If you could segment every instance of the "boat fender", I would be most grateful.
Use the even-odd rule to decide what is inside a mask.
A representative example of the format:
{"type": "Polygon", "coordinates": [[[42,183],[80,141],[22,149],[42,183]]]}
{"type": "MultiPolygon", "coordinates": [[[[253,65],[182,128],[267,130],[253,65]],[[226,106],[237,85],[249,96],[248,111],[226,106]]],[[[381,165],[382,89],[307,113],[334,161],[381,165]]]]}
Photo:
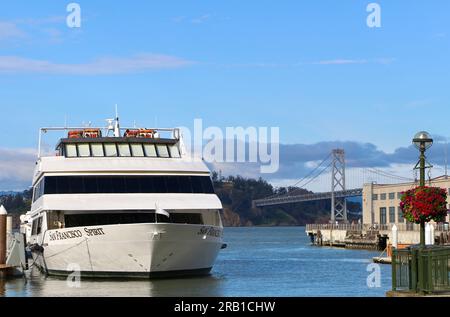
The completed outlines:
{"type": "Polygon", "coordinates": [[[40,245],[38,244],[34,244],[30,246],[30,250],[33,252],[43,253],[44,252],[44,248],[40,245]]]}

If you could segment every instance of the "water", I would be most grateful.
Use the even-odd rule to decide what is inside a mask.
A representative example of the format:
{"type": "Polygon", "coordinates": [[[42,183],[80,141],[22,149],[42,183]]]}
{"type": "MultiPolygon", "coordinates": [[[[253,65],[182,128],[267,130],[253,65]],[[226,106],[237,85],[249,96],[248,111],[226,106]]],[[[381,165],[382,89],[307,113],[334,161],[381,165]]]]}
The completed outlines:
{"type": "Polygon", "coordinates": [[[300,297],[305,296],[385,296],[385,292],[391,288],[391,269],[389,265],[380,265],[381,275],[381,287],[371,288],[367,286],[367,278],[373,271],[367,271],[373,257],[378,256],[380,252],[317,247],[310,246],[310,242],[303,227],[275,227],[271,228],[225,228],[225,240],[228,244],[228,248],[222,251],[210,276],[197,278],[157,280],[82,280],[80,288],[69,288],[65,279],[43,276],[33,270],[26,283],[23,278],[0,282],[0,296],[119,296],[161,296],[178,297],[182,296],[219,297],[231,297],[240,296],[244,297],[261,296],[273,297],[290,296],[300,297]]]}

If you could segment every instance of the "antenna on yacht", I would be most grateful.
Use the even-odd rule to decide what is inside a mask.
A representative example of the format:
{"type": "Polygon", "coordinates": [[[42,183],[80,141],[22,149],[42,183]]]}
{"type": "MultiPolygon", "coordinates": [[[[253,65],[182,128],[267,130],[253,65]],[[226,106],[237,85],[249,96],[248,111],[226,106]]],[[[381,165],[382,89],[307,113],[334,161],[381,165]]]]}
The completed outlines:
{"type": "Polygon", "coordinates": [[[115,107],[116,113],[115,121],[114,132],[114,136],[116,137],[120,137],[120,127],[118,111],[118,106],[116,103],[115,107]]]}

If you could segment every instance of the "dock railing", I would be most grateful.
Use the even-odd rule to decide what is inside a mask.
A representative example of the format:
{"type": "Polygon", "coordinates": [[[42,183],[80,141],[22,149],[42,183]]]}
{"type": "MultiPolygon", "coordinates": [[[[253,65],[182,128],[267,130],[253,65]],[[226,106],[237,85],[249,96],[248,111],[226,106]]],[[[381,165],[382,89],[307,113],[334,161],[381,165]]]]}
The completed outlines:
{"type": "Polygon", "coordinates": [[[450,292],[450,247],[446,246],[428,246],[421,250],[418,246],[415,246],[404,249],[394,249],[392,259],[392,287],[393,291],[407,291],[419,293],[429,293],[450,292]]]}
{"type": "MultiPolygon", "coordinates": [[[[357,231],[391,231],[394,223],[389,224],[306,224],[306,231],[329,230],[334,230],[357,231]]],[[[420,231],[420,225],[409,223],[396,224],[398,231],[420,231]]],[[[436,232],[446,232],[450,231],[448,224],[438,223],[439,224],[434,224],[436,232]]]]}

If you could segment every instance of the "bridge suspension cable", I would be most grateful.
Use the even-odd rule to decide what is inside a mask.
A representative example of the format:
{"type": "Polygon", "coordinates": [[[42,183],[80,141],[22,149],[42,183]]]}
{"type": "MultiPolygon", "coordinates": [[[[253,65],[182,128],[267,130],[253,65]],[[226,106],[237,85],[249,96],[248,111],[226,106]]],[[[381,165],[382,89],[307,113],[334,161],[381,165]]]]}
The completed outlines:
{"type": "Polygon", "coordinates": [[[365,168],[366,171],[382,176],[396,180],[405,181],[410,182],[415,180],[410,178],[409,178],[393,174],[374,168],[365,168]]]}
{"type": "Polygon", "coordinates": [[[331,163],[320,172],[319,174],[312,178],[311,177],[326,161],[330,159],[331,155],[331,153],[320,162],[320,163],[309,173],[301,179],[295,183],[295,184],[288,187],[299,187],[291,192],[283,193],[281,193],[267,197],[267,199],[275,198],[278,197],[282,196],[291,195],[295,192],[296,192],[302,189],[313,180],[320,176],[324,171],[325,170],[331,166],[331,163]],[[309,178],[309,181],[304,184],[300,186],[297,186],[306,180],[308,180],[309,178]]]}

